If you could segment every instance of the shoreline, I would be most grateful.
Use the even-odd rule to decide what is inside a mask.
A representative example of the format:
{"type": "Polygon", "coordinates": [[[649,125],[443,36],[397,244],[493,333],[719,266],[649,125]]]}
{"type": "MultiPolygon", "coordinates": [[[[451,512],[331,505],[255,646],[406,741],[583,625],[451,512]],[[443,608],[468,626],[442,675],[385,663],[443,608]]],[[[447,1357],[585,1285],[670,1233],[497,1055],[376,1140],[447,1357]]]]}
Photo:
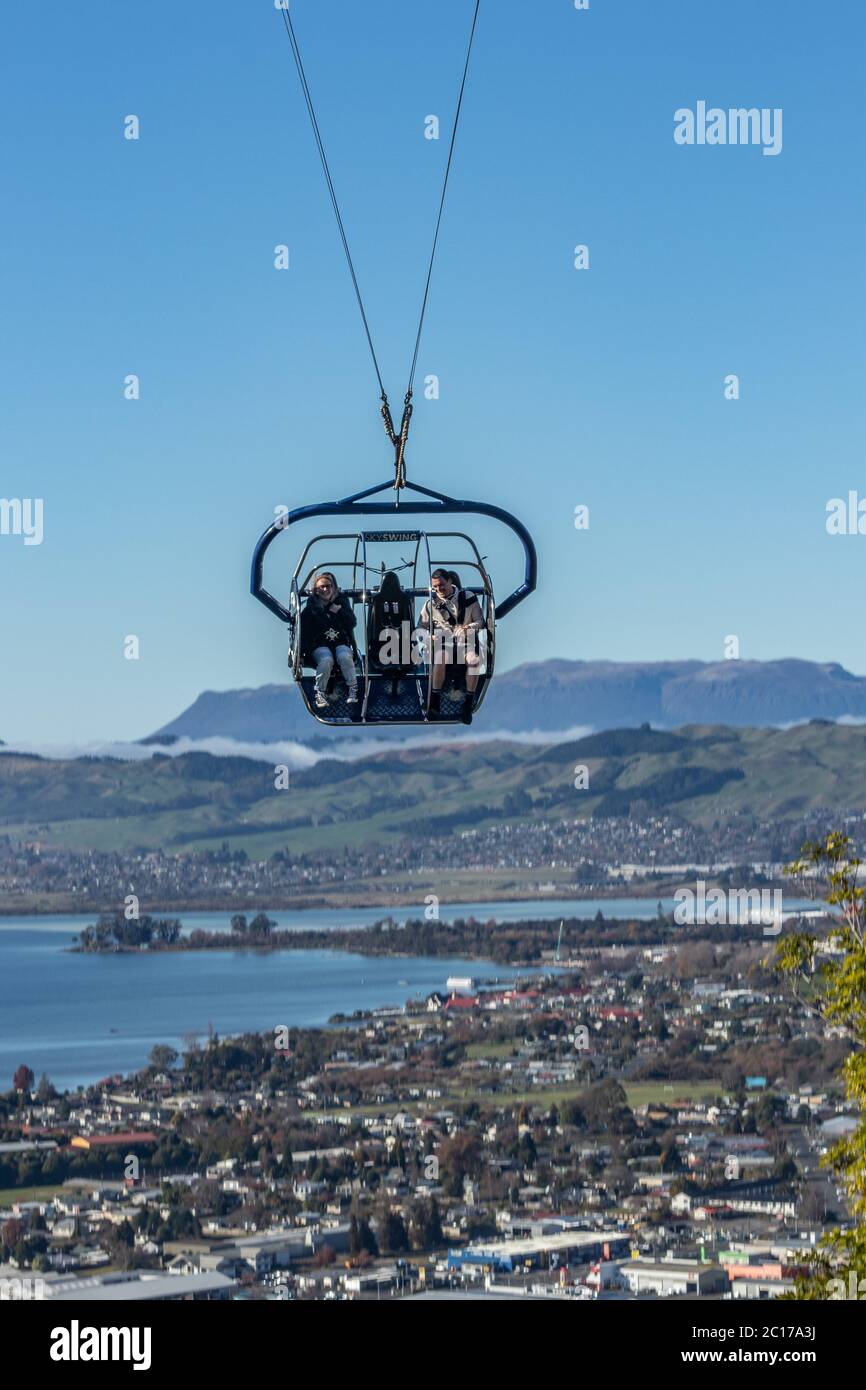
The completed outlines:
{"type": "MultiPolygon", "coordinates": [[[[386,897],[370,892],[268,897],[236,900],[221,898],[140,899],[139,911],[148,914],[213,913],[251,913],[259,911],[348,911],[364,909],[381,910],[384,916],[393,910],[415,909],[423,913],[429,885],[425,883],[415,892],[401,891],[386,897]]],[[[683,880],[670,877],[662,882],[627,884],[569,893],[570,885],[555,883],[552,890],[528,894],[526,888],[501,889],[485,892],[486,878],[473,885],[457,884],[446,894],[439,894],[449,905],[515,903],[538,906],[547,901],[575,902],[621,900],[625,898],[648,900],[670,897],[683,880]]],[[[117,911],[116,899],[91,901],[84,905],[80,901],[63,894],[56,902],[33,904],[26,901],[14,902],[0,899],[0,922],[5,917],[91,916],[117,911]]],[[[761,886],[790,890],[790,879],[761,886]]],[[[706,879],[707,888],[716,886],[716,879],[706,879]]]]}

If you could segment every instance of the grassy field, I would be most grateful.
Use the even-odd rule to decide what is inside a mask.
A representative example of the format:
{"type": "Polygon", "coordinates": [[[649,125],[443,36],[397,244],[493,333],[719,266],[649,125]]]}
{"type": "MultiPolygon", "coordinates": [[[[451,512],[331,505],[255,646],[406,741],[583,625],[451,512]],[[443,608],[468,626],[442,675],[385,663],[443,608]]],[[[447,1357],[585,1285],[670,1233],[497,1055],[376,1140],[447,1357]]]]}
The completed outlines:
{"type": "MultiPolygon", "coordinates": [[[[475,1091],[467,1091],[460,1094],[460,1101],[467,1103],[472,1101],[488,1106],[502,1104],[548,1108],[563,1101],[575,1099],[587,1088],[584,1083],[566,1083],[560,1086],[538,1087],[493,1096],[475,1091]]],[[[723,1092],[719,1082],[678,1083],[647,1083],[625,1086],[628,1103],[631,1108],[651,1103],[666,1104],[684,1100],[691,1102],[704,1098],[713,1098],[723,1092]]]]}
{"type": "Polygon", "coordinates": [[[49,1185],[49,1186],[0,1189],[0,1208],[9,1208],[15,1203],[21,1202],[40,1201],[50,1200],[58,1193],[70,1191],[62,1185],[49,1185]]]}
{"type": "Polygon", "coordinates": [[[502,1043],[484,1042],[472,1043],[466,1049],[467,1058],[474,1060],[488,1059],[492,1060],[510,1056],[516,1049],[515,1043],[507,1041],[502,1043]]]}
{"type": "MultiPolygon", "coordinates": [[[[373,1117],[377,1115],[391,1115],[402,1111],[414,1114],[440,1109],[460,1108],[474,1102],[486,1109],[525,1105],[538,1108],[546,1108],[578,1097],[587,1087],[582,1083],[566,1083],[560,1086],[535,1087],[519,1091],[490,1094],[471,1087],[464,1089],[456,1088],[437,1099],[384,1103],[380,1105],[363,1104],[337,1111],[319,1112],[304,1112],[308,1118],[349,1114],[359,1117],[373,1117]]],[[[629,1106],[633,1108],[647,1104],[670,1104],[683,1101],[694,1102],[703,1099],[712,1099],[724,1093],[721,1081],[685,1082],[665,1082],[628,1083],[624,1086],[629,1106]]],[[[482,1044],[472,1044],[467,1050],[468,1056],[483,1057],[508,1055],[511,1044],[482,1044]]]]}
{"type": "Polygon", "coordinates": [[[704,1099],[712,1099],[725,1093],[720,1081],[694,1082],[676,1082],[664,1082],[629,1083],[625,1085],[629,1106],[633,1108],[648,1104],[670,1104],[674,1101],[686,1100],[692,1102],[704,1099]]]}

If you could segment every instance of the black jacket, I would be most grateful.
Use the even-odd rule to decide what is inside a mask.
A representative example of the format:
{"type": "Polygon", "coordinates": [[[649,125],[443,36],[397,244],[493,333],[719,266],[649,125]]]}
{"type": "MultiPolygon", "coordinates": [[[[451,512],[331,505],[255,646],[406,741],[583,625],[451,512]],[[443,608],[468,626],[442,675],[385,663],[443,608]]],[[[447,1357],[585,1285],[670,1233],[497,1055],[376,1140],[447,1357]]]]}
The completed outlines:
{"type": "Polygon", "coordinates": [[[301,616],[301,642],[302,654],[307,664],[312,664],[312,654],[317,647],[328,647],[333,652],[338,645],[347,645],[357,656],[357,649],[353,633],[357,620],[348,598],[342,592],[336,601],[339,605],[339,613],[330,612],[331,604],[325,604],[313,595],[308,598],[301,616]]]}

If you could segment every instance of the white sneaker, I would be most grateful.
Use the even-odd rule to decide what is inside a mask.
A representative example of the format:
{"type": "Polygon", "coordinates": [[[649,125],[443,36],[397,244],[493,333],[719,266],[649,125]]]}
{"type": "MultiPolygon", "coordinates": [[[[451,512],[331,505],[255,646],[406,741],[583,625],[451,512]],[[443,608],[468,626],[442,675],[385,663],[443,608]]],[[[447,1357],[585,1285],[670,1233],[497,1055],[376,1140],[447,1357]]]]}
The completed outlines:
{"type": "Polygon", "coordinates": [[[329,703],[325,695],[319,691],[315,691],[315,704],[316,708],[321,709],[327,708],[329,703]]]}
{"type": "Polygon", "coordinates": [[[347,698],[347,704],[357,704],[359,699],[357,687],[352,687],[349,691],[347,698]]]}

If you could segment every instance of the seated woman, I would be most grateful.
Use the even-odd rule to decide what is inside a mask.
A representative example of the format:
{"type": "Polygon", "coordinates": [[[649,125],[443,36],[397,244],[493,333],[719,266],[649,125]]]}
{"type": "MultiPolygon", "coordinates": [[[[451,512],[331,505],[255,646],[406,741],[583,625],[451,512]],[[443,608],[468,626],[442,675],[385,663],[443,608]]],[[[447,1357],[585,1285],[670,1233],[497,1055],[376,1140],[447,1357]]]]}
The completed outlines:
{"type": "Polygon", "coordinates": [[[340,590],[333,572],[321,571],[316,575],[301,617],[301,649],[304,663],[316,667],[314,703],[319,710],[329,707],[326,692],[333,669],[335,657],[348,688],[347,704],[355,704],[358,700],[358,691],[355,658],[357,650],[353,633],[357,620],[349,600],[340,590]]]}

